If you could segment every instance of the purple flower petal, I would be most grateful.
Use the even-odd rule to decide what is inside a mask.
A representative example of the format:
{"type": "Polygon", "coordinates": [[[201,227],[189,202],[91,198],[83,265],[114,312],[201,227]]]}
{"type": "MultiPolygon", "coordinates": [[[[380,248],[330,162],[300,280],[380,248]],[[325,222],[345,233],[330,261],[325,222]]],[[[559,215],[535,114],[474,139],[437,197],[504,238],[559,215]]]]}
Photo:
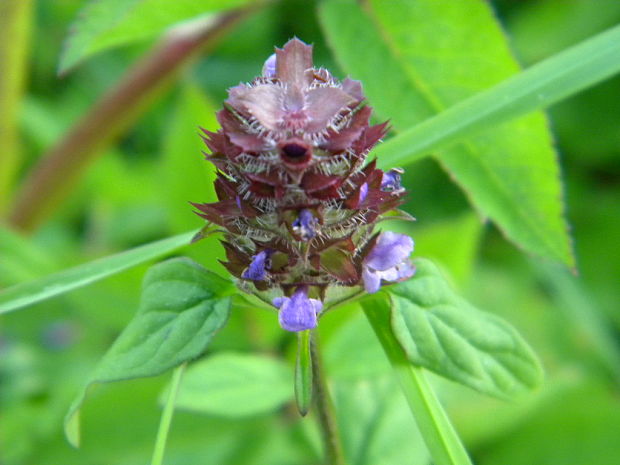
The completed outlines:
{"type": "Polygon", "coordinates": [[[304,286],[300,286],[293,295],[292,297],[281,297],[273,299],[273,304],[280,309],[279,314],[279,322],[282,328],[288,331],[301,331],[317,327],[317,314],[322,308],[322,303],[316,299],[310,299],[307,295],[308,289],[304,286]]]}
{"type": "Polygon", "coordinates": [[[274,52],[265,62],[262,71],[262,75],[267,78],[274,78],[276,75],[276,55],[274,52]]]}
{"type": "Polygon", "coordinates": [[[292,223],[293,230],[300,236],[303,241],[306,241],[316,236],[316,230],[317,220],[308,209],[302,209],[299,214],[298,218],[292,223]]]}
{"type": "Polygon", "coordinates": [[[362,204],[366,198],[368,193],[368,185],[369,184],[365,183],[360,187],[359,204],[362,204]]]}
{"type": "Polygon", "coordinates": [[[401,176],[404,170],[397,168],[388,171],[383,174],[381,185],[381,190],[388,192],[398,192],[403,190],[403,187],[401,185],[401,176]]]}
{"type": "Polygon", "coordinates": [[[415,274],[416,267],[408,260],[396,267],[398,272],[397,281],[402,281],[411,277],[415,274]]]}
{"type": "Polygon", "coordinates": [[[364,287],[367,292],[371,294],[377,292],[380,288],[381,283],[381,279],[379,275],[378,275],[376,271],[370,270],[366,267],[364,267],[362,273],[362,278],[364,283],[364,287]]]}
{"type": "Polygon", "coordinates": [[[243,273],[241,277],[247,279],[257,281],[261,281],[266,279],[268,264],[268,259],[271,254],[271,250],[264,250],[253,256],[252,261],[248,267],[243,273]]]}
{"type": "Polygon", "coordinates": [[[408,236],[387,231],[380,234],[376,243],[364,261],[364,265],[375,270],[384,271],[397,265],[407,259],[412,252],[414,247],[413,240],[408,236]]]}

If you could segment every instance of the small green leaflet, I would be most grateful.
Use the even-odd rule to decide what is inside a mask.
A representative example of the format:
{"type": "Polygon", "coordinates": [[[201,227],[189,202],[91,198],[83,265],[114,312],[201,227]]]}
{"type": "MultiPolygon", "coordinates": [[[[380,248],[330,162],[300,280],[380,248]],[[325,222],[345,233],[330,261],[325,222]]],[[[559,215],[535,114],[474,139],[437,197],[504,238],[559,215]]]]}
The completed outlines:
{"type": "Polygon", "coordinates": [[[229,314],[231,298],[235,291],[232,283],[208,271],[201,266],[185,258],[175,258],[156,265],[147,272],[144,280],[140,307],[136,315],[103,357],[72,404],[65,419],[65,433],[71,444],[78,446],[80,441],[79,428],[79,410],[89,387],[96,383],[103,383],[157,375],[201,355],[206,349],[215,333],[225,325],[229,314]]]}

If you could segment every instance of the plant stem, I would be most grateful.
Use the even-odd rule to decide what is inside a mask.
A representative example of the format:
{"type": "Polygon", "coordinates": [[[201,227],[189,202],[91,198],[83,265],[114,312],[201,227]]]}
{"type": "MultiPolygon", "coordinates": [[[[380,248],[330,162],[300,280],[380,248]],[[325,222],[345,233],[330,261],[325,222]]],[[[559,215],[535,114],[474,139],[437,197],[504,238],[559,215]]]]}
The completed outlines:
{"type": "Polygon", "coordinates": [[[168,435],[174,411],[175,403],[181,379],[187,363],[183,363],[174,370],[169,393],[163,410],[157,435],[151,465],[162,465],[168,435]]]}
{"type": "Polygon", "coordinates": [[[214,21],[206,21],[196,25],[191,29],[182,26],[173,30],[143,58],[79,120],[54,147],[43,156],[22,185],[12,209],[10,220],[12,225],[27,232],[36,229],[62,201],[85,170],[107,145],[133,122],[158,92],[164,88],[179,69],[206,47],[213,46],[215,41],[257,7],[252,6],[244,9],[221,15],[214,21]]]}
{"type": "Polygon", "coordinates": [[[390,309],[386,301],[377,298],[362,300],[365,313],[394,369],[399,381],[401,388],[433,460],[436,465],[471,465],[470,459],[455,430],[428,382],[422,368],[413,366],[408,360],[406,355],[393,334],[390,321],[390,309]]]}
{"type": "Polygon", "coordinates": [[[17,117],[25,79],[26,61],[31,26],[32,0],[0,0],[0,61],[2,68],[0,75],[0,141],[2,141],[2,150],[0,156],[0,213],[4,214],[9,202],[14,177],[20,161],[20,146],[18,138],[17,117]]]}
{"type": "Polygon", "coordinates": [[[325,377],[320,353],[318,345],[318,335],[315,329],[311,331],[310,347],[312,363],[313,383],[313,395],[315,400],[324,447],[324,451],[327,465],[345,465],[345,461],[335,417],[334,410],[329,393],[325,377]]]}
{"type": "Polygon", "coordinates": [[[298,340],[298,346],[296,359],[294,380],[296,404],[299,412],[302,416],[306,416],[311,404],[313,392],[312,353],[311,354],[310,341],[311,335],[309,330],[297,332],[298,340]]]}

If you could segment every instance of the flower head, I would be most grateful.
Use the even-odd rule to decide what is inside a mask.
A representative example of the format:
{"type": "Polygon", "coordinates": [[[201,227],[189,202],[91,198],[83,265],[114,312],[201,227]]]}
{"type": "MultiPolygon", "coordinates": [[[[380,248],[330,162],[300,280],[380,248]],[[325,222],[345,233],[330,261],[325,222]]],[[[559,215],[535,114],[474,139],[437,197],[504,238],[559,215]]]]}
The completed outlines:
{"type": "Polygon", "coordinates": [[[312,47],[294,38],[266,60],[261,75],[249,83],[231,88],[223,109],[216,114],[222,129],[216,132],[204,131],[203,139],[209,150],[206,158],[218,168],[215,186],[218,202],[194,204],[200,216],[221,227],[225,237],[226,268],[244,284],[243,289],[265,294],[263,300],[280,294],[272,303],[278,308],[282,327],[290,331],[298,331],[314,327],[323,302],[334,289],[358,288],[362,285],[370,292],[377,291],[382,281],[396,281],[412,274],[407,258],[413,246],[408,247],[405,239],[393,240],[385,233],[376,238],[375,224],[402,203],[405,191],[400,182],[401,170],[381,171],[367,156],[386,133],[386,124],[369,125],[372,109],[366,103],[361,84],[351,79],[337,80],[326,69],[313,67],[312,47]]]}

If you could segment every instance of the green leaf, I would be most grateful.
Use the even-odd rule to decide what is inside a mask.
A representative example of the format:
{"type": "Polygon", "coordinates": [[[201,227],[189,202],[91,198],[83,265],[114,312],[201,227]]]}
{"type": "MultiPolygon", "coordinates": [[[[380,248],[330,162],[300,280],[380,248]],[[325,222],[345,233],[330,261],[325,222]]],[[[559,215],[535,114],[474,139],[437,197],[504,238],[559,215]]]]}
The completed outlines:
{"type": "Polygon", "coordinates": [[[510,120],[515,119],[534,111],[546,108],[620,72],[620,48],[617,44],[620,39],[620,27],[615,27],[551,57],[505,80],[490,88],[456,104],[439,114],[405,131],[378,147],[375,152],[383,166],[401,163],[410,163],[464,138],[510,120]]]}
{"type": "Polygon", "coordinates": [[[132,249],[121,253],[96,260],[31,281],[19,284],[0,291],[0,314],[9,312],[87,285],[104,278],[120,272],[144,262],[160,257],[188,244],[193,236],[194,232],[189,232],[161,240],[132,249]]]}
{"type": "Polygon", "coordinates": [[[310,330],[298,332],[298,342],[294,380],[296,405],[300,414],[304,416],[308,413],[311,404],[313,392],[313,379],[312,364],[313,362],[310,347],[310,341],[311,337],[310,330]]]}
{"type": "MultiPolygon", "coordinates": [[[[438,128],[418,132],[416,125],[449,107],[507,78],[518,71],[518,67],[488,6],[483,2],[437,2],[430,0],[411,2],[367,2],[365,11],[353,0],[324,2],[321,13],[324,29],[340,62],[354,77],[362,80],[370,102],[383,118],[390,118],[395,130],[408,135],[386,143],[377,152],[381,164],[411,162],[421,140],[437,144],[450,142],[448,133],[500,106],[501,112],[516,111],[513,95],[523,95],[523,89],[513,87],[486,100],[484,105],[469,109],[438,128]],[[410,138],[411,131],[416,131],[417,139],[410,138]]],[[[528,251],[570,265],[574,264],[563,211],[559,170],[546,120],[542,114],[534,114],[523,119],[505,124],[489,132],[472,136],[471,131],[459,132],[458,137],[471,137],[466,143],[437,154],[438,159],[467,193],[473,205],[484,215],[490,217],[511,240],[528,251]]],[[[540,100],[542,90],[555,91],[558,81],[548,85],[529,94],[529,102],[540,100]]],[[[486,122],[496,122],[500,112],[496,112],[486,122]]],[[[579,73],[571,78],[579,78],[584,82],[584,75],[579,73]]],[[[547,76],[537,74],[537,84],[547,76]]],[[[526,102],[520,101],[517,106],[522,111],[526,102]]]]}
{"type": "Polygon", "coordinates": [[[206,18],[214,13],[236,8],[248,4],[251,0],[90,0],[78,16],[73,24],[60,61],[59,72],[65,72],[81,61],[94,54],[110,48],[156,37],[176,23],[193,19],[206,18]]]}
{"type": "Polygon", "coordinates": [[[176,399],[176,408],[225,417],[236,418],[260,414],[273,411],[292,399],[293,393],[291,381],[293,377],[289,366],[281,360],[262,355],[231,353],[218,353],[189,366],[185,374],[176,399]]]}
{"type": "Polygon", "coordinates": [[[510,398],[537,387],[542,379],[542,370],[533,352],[513,327],[503,320],[491,314],[480,311],[453,292],[434,264],[424,259],[416,259],[415,263],[417,270],[413,278],[389,288],[392,311],[391,325],[395,335],[411,362],[484,393],[502,398],[510,398]]]}
{"type": "Polygon", "coordinates": [[[79,445],[79,409],[90,386],[95,383],[103,383],[158,375],[184,362],[200,356],[206,349],[215,333],[223,327],[229,315],[231,295],[235,292],[232,284],[188,259],[176,258],[156,265],[149,270],[145,276],[140,307],[136,315],[103,357],[71,406],[65,419],[65,432],[72,445],[79,445]]]}

